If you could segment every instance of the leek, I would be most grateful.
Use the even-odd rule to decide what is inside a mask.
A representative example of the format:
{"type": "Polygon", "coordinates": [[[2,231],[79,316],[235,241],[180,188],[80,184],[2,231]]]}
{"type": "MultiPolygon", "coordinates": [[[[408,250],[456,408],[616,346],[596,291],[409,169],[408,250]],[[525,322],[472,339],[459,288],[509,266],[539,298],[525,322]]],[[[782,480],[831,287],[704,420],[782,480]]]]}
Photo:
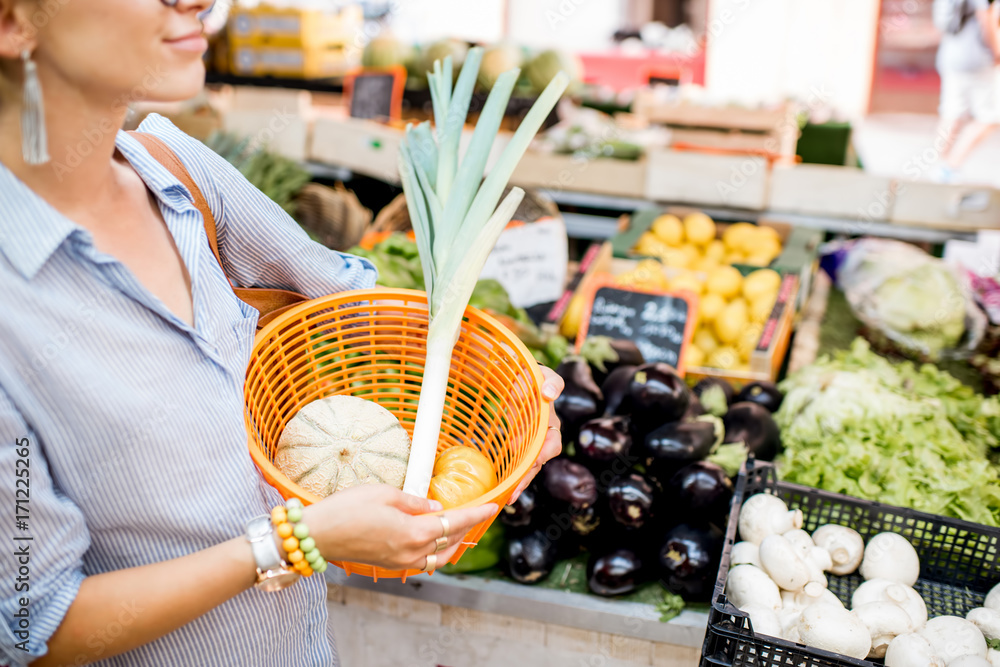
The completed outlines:
{"type": "Polygon", "coordinates": [[[520,71],[516,69],[503,74],[491,90],[465,156],[459,162],[459,145],[482,55],[482,48],[471,48],[454,88],[451,58],[435,62],[433,72],[428,73],[435,123],[434,134],[427,123],[407,128],[399,153],[399,170],[421,260],[428,298],[429,320],[425,366],[403,492],[426,498],[436,457],[453,350],[461,330],[464,313],[482,269],[500,234],[511,220],[525,193],[516,187],[500,203],[500,197],[525,150],[566,89],[570,78],[562,72],[555,76],[520,125],[487,178],[483,180],[487,159],[520,71]]]}

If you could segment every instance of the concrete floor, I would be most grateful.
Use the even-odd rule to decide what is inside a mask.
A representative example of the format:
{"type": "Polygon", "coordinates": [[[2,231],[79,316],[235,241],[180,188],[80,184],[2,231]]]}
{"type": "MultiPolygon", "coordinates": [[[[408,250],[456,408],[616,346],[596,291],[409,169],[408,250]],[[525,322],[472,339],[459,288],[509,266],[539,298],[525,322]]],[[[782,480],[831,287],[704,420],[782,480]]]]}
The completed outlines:
{"type": "MultiPolygon", "coordinates": [[[[935,149],[938,120],[937,115],[911,114],[873,114],[854,124],[853,138],[854,148],[866,170],[874,174],[913,180],[931,180],[939,151],[935,149]]],[[[953,182],[967,184],[1000,186],[1000,129],[992,133],[969,157],[953,182]]]]}

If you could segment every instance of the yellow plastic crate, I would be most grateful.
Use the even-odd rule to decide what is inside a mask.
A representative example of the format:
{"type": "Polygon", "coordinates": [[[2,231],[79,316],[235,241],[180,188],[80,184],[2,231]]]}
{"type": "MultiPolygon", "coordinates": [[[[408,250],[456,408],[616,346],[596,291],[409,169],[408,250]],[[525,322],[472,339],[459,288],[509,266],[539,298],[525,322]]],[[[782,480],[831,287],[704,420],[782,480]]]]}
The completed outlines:
{"type": "Polygon", "coordinates": [[[359,5],[349,5],[336,12],[308,9],[282,8],[261,5],[254,8],[235,8],[230,18],[228,26],[229,39],[234,48],[239,47],[303,48],[310,49],[352,45],[363,28],[363,11],[359,5]]]}
{"type": "Polygon", "coordinates": [[[309,49],[265,46],[233,46],[231,54],[231,70],[233,74],[241,76],[269,76],[299,78],[325,78],[343,75],[358,65],[343,48],[313,48],[309,49]]]}

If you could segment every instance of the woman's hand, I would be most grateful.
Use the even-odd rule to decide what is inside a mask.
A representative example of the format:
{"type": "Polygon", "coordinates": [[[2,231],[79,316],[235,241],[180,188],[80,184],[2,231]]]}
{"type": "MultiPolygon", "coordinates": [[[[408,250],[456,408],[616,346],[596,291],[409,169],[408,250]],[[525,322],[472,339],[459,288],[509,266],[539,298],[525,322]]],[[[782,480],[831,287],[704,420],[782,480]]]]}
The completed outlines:
{"type": "MultiPolygon", "coordinates": [[[[364,563],[395,570],[426,568],[427,556],[436,552],[436,540],[442,536],[442,522],[438,516],[426,514],[443,509],[440,503],[410,495],[387,485],[364,485],[338,492],[303,510],[303,518],[323,557],[328,560],[364,563]]],[[[451,557],[466,534],[473,526],[494,516],[498,510],[497,504],[490,504],[474,508],[449,511],[443,515],[448,521],[447,547],[437,553],[437,564],[442,567],[451,557]]]]}
{"type": "Polygon", "coordinates": [[[549,404],[549,417],[545,439],[540,454],[526,476],[515,490],[509,503],[515,502],[521,493],[530,483],[546,462],[559,455],[562,450],[562,437],[560,431],[560,421],[555,411],[554,402],[561,394],[565,386],[564,379],[548,367],[541,367],[542,372],[545,379],[542,389],[542,395],[549,404]]]}

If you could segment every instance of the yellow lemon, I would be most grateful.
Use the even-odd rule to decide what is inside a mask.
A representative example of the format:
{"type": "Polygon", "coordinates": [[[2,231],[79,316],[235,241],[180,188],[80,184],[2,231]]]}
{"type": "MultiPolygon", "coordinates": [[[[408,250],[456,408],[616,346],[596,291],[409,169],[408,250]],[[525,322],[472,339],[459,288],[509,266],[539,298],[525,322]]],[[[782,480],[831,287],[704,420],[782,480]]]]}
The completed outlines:
{"type": "Polygon", "coordinates": [[[727,300],[731,299],[739,294],[742,286],[742,276],[738,270],[730,266],[720,266],[709,274],[706,283],[706,290],[710,293],[715,293],[727,300]]]}
{"type": "Polygon", "coordinates": [[[727,265],[740,264],[744,264],[746,261],[746,257],[744,254],[737,252],[730,252],[725,255],[724,262],[727,265]]]}
{"type": "Polygon", "coordinates": [[[708,355],[706,362],[708,367],[730,370],[736,367],[740,362],[739,354],[735,349],[729,346],[721,346],[708,355]]]}
{"type": "Polygon", "coordinates": [[[684,363],[689,367],[699,367],[703,366],[706,356],[704,352],[694,344],[689,344],[685,350],[684,355],[684,363]]]}
{"type": "Polygon", "coordinates": [[[739,363],[731,369],[733,372],[742,373],[750,373],[750,367],[748,363],[739,363]]]}
{"type": "Polygon", "coordinates": [[[705,248],[704,253],[704,257],[713,259],[717,262],[721,262],[724,258],[726,254],[726,249],[725,245],[721,240],[715,239],[710,242],[705,248]]]}
{"type": "Polygon", "coordinates": [[[660,256],[661,260],[666,267],[683,269],[688,268],[690,261],[689,254],[677,248],[667,248],[660,256]]]}
{"type": "Polygon", "coordinates": [[[771,239],[780,246],[782,245],[781,237],[778,231],[774,228],[763,225],[758,225],[756,228],[757,235],[762,239],[767,238],[771,239]]]}
{"type": "Polygon", "coordinates": [[[772,258],[766,255],[753,255],[751,256],[747,256],[741,263],[749,266],[760,267],[766,267],[772,262],[772,258]]]}
{"type": "Polygon", "coordinates": [[[722,240],[727,250],[739,252],[744,252],[744,239],[748,236],[754,234],[756,226],[750,223],[744,222],[739,222],[733,224],[726,228],[722,235],[722,240]]]}
{"type": "Polygon", "coordinates": [[[748,361],[754,349],[758,345],[763,328],[761,324],[749,323],[740,334],[736,344],[736,349],[740,354],[742,360],[748,361]]]}
{"type": "Polygon", "coordinates": [[[709,274],[717,268],[720,264],[716,259],[706,256],[704,256],[694,263],[691,268],[702,273],[709,274]]]}
{"type": "Polygon", "coordinates": [[[696,276],[688,272],[684,272],[669,280],[668,289],[672,291],[689,291],[697,296],[701,295],[704,286],[702,281],[696,276]]]}
{"type": "Polygon", "coordinates": [[[694,344],[706,354],[710,354],[719,347],[719,344],[710,330],[702,326],[697,329],[692,340],[694,344]]]}
{"type": "Polygon", "coordinates": [[[680,245],[684,239],[684,227],[678,217],[670,214],[665,214],[656,218],[651,227],[652,233],[666,244],[673,246],[680,245]]]}
{"type": "Polygon", "coordinates": [[[700,321],[707,323],[713,322],[718,315],[726,306],[726,301],[720,295],[713,293],[708,293],[701,299],[698,309],[700,321]]]}
{"type": "Polygon", "coordinates": [[[760,269],[749,274],[743,279],[742,288],[742,295],[749,302],[753,302],[763,295],[768,294],[776,294],[781,284],[781,277],[779,273],[770,269],[760,269]]]}
{"type": "Polygon", "coordinates": [[[667,284],[667,280],[663,270],[663,266],[658,260],[652,259],[644,259],[639,262],[633,271],[639,284],[657,288],[666,288],[667,284]]]}
{"type": "Polygon", "coordinates": [[[694,244],[703,246],[715,239],[716,233],[715,223],[709,216],[701,212],[695,212],[688,215],[684,218],[684,230],[687,241],[694,244]]]}
{"type": "Polygon", "coordinates": [[[644,232],[639,238],[634,249],[636,253],[641,255],[658,256],[669,250],[669,246],[663,242],[660,238],[650,232],[644,232]]]}
{"type": "Polygon", "coordinates": [[[773,308],[775,300],[775,296],[771,294],[764,294],[751,302],[749,310],[749,318],[751,322],[762,323],[766,321],[769,317],[773,308]]]}
{"type": "Polygon", "coordinates": [[[754,235],[743,239],[744,242],[743,251],[748,257],[769,257],[769,262],[781,254],[781,244],[768,236],[762,237],[754,235]]]}
{"type": "Polygon", "coordinates": [[[718,340],[726,344],[733,344],[738,340],[748,324],[747,309],[746,302],[738,298],[726,306],[714,320],[714,331],[718,340]]]}
{"type": "Polygon", "coordinates": [[[584,309],[586,305],[582,294],[578,293],[571,299],[563,318],[560,327],[560,333],[565,337],[569,339],[575,339],[582,320],[584,309]]]}
{"type": "Polygon", "coordinates": [[[685,243],[678,248],[689,256],[689,266],[692,266],[696,263],[701,260],[703,256],[701,250],[696,246],[689,243],[685,243]]]}

